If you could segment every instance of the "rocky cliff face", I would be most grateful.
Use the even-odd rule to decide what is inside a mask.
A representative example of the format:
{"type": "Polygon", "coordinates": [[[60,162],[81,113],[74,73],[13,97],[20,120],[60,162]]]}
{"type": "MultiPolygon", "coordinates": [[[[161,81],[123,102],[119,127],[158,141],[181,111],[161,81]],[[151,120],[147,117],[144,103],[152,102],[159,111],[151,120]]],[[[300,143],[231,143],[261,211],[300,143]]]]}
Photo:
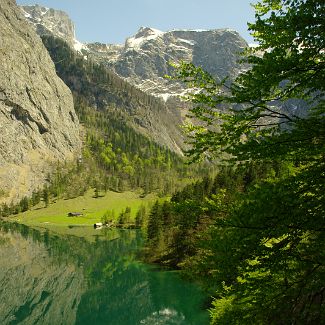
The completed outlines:
{"type": "Polygon", "coordinates": [[[228,29],[206,30],[177,30],[166,32],[162,32],[152,28],[142,27],[135,35],[127,39],[124,45],[118,46],[114,45],[87,44],[87,50],[90,55],[104,62],[119,75],[125,78],[131,83],[142,89],[159,97],[166,101],[171,97],[181,94],[184,90],[181,85],[166,79],[164,77],[172,72],[169,62],[189,61],[209,72],[216,78],[220,80],[227,76],[235,77],[243,67],[240,66],[238,62],[239,54],[247,45],[246,41],[236,32],[228,29]]]}
{"type": "Polygon", "coordinates": [[[55,72],[54,65],[40,39],[26,21],[17,7],[14,0],[1,0],[0,5],[0,140],[0,184],[1,194],[0,201],[15,201],[42,185],[52,163],[72,158],[80,150],[79,127],[78,120],[75,114],[71,92],[57,76],[55,72]]]}
{"type": "Polygon", "coordinates": [[[30,6],[20,6],[23,14],[33,26],[39,35],[53,35],[61,38],[65,40],[71,46],[76,48],[77,50],[80,49],[81,44],[75,38],[75,28],[73,23],[69,17],[66,13],[62,11],[44,7],[37,5],[32,5],[30,6]]]}

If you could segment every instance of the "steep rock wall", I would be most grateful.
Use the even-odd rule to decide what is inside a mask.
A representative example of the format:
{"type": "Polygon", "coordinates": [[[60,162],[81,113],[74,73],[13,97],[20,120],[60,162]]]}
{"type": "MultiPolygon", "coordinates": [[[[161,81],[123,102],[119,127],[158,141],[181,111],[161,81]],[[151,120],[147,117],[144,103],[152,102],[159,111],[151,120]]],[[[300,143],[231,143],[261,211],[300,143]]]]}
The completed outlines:
{"type": "Polygon", "coordinates": [[[16,201],[23,196],[42,186],[52,163],[65,160],[71,160],[80,149],[79,126],[78,119],[74,110],[72,95],[68,88],[56,74],[54,65],[40,39],[26,21],[13,0],[1,0],[0,5],[0,140],[0,202],[7,202],[16,201]]]}

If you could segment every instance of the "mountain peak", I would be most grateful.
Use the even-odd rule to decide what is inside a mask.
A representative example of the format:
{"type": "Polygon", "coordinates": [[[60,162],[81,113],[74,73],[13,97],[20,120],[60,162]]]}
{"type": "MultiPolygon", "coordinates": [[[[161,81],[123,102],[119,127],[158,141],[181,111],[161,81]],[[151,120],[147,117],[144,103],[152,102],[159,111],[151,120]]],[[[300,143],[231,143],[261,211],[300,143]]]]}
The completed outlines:
{"type": "Polygon", "coordinates": [[[155,39],[164,34],[165,33],[161,31],[153,28],[147,27],[140,27],[140,28],[136,34],[132,37],[128,38],[125,43],[125,47],[129,49],[140,49],[142,44],[149,40],[151,40],[155,39]]]}
{"type": "Polygon", "coordinates": [[[158,36],[162,34],[163,34],[163,32],[157,29],[152,28],[150,27],[146,27],[142,26],[138,31],[134,37],[135,38],[139,38],[141,37],[146,38],[154,36],[158,36]]]}
{"type": "Polygon", "coordinates": [[[20,7],[23,14],[34,27],[38,34],[43,35],[52,34],[57,37],[60,37],[73,46],[75,42],[75,28],[73,23],[69,17],[68,14],[63,11],[45,7],[38,5],[25,5],[20,7]]]}

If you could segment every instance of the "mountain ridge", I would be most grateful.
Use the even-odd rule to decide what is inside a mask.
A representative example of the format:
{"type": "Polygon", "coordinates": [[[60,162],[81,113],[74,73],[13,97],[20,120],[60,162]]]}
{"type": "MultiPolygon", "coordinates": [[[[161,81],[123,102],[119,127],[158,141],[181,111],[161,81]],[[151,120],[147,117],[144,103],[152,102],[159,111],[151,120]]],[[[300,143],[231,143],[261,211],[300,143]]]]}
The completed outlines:
{"type": "Polygon", "coordinates": [[[186,147],[185,140],[181,126],[187,122],[190,105],[178,98],[187,92],[181,83],[164,78],[172,73],[173,69],[168,62],[190,61],[211,73],[215,78],[220,80],[229,75],[234,78],[242,68],[238,63],[239,54],[247,45],[246,41],[240,37],[238,33],[230,29],[198,30],[175,30],[163,32],[151,27],[141,27],[134,35],[127,38],[123,44],[102,44],[97,42],[93,43],[82,44],[74,38],[74,27],[70,28],[73,24],[71,20],[66,21],[67,17],[59,11],[55,13],[52,9],[43,9],[38,6],[36,8],[30,7],[21,9],[24,11],[28,10],[29,15],[25,15],[40,35],[45,35],[49,33],[64,40],[75,50],[82,54],[85,60],[90,60],[103,65],[126,82],[147,94],[153,98],[147,107],[147,113],[138,120],[138,127],[156,141],[179,153],[186,147]],[[44,30],[35,26],[35,21],[40,25],[45,25],[44,30]],[[156,106],[163,107],[162,113],[157,110],[156,106]],[[50,23],[46,15],[51,13],[50,23]],[[62,30],[67,30],[66,35],[62,35],[62,30]],[[151,117],[156,116],[154,124],[151,117]],[[63,29],[64,21],[68,25],[63,29]],[[56,26],[61,26],[61,30],[56,26]]]}

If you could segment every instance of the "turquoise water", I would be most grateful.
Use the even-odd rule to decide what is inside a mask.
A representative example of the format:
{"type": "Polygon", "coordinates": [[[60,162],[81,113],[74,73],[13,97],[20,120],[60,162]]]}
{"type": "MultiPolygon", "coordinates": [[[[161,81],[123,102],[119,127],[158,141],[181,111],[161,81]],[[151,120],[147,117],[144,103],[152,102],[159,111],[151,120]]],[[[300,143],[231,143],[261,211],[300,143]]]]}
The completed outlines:
{"type": "Polygon", "coordinates": [[[76,324],[85,325],[108,324],[113,325],[158,324],[201,325],[209,324],[208,315],[203,306],[204,296],[196,285],[183,281],[175,272],[163,271],[139,262],[135,256],[142,244],[140,232],[132,230],[94,230],[90,227],[86,229],[86,235],[82,237],[55,234],[48,231],[40,231],[17,224],[0,223],[0,324],[40,324],[63,325],[76,324]]]}

